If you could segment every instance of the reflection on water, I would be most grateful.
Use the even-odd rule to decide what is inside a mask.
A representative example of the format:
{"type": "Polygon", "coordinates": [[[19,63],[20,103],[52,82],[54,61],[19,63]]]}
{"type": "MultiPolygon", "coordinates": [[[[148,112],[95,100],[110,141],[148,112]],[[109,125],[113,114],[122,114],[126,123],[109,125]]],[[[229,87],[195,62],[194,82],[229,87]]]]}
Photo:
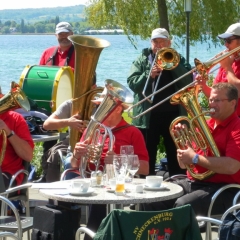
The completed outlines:
{"type": "MultiPolygon", "coordinates": [[[[56,39],[54,35],[0,35],[1,49],[1,54],[0,83],[3,93],[9,92],[11,81],[19,82],[22,72],[27,65],[38,65],[39,60],[42,53],[46,48],[57,45],[56,39]]],[[[130,43],[126,36],[122,35],[94,35],[94,37],[105,39],[112,44],[107,48],[103,49],[100,56],[97,67],[97,83],[99,86],[103,86],[106,79],[112,79],[122,84],[127,87],[126,81],[131,64],[141,52],[142,48],[149,47],[150,43],[149,39],[145,41],[138,39],[137,45],[137,49],[130,43]]],[[[196,46],[190,47],[190,62],[193,66],[193,59],[197,58],[202,61],[206,61],[224,49],[220,46],[216,48],[213,44],[210,48],[208,43],[203,44],[197,44],[196,46]]],[[[176,50],[184,56],[186,53],[186,46],[180,46],[176,50]]]]}

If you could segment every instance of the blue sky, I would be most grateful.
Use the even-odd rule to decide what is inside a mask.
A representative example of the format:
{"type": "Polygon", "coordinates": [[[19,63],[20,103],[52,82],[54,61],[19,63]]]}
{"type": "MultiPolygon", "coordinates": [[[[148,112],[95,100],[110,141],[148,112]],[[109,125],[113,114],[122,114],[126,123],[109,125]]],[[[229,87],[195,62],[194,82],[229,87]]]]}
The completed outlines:
{"type": "Polygon", "coordinates": [[[0,4],[0,10],[7,9],[16,9],[35,8],[54,7],[63,6],[61,7],[69,6],[73,6],[81,4],[85,4],[89,1],[87,0],[59,0],[55,1],[43,0],[38,1],[28,0],[22,0],[18,1],[14,0],[10,0],[4,1],[2,0],[0,4]]]}

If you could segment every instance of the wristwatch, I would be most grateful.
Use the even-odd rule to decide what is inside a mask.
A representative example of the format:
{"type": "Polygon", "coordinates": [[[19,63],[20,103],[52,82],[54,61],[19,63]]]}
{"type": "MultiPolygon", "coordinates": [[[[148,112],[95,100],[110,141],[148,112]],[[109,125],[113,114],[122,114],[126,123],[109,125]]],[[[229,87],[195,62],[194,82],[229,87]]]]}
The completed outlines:
{"type": "Polygon", "coordinates": [[[12,132],[8,135],[7,134],[7,138],[9,138],[15,134],[14,131],[10,131],[12,132]]]}
{"type": "Polygon", "coordinates": [[[199,155],[197,153],[192,159],[192,163],[195,165],[198,163],[199,159],[199,155]]]}

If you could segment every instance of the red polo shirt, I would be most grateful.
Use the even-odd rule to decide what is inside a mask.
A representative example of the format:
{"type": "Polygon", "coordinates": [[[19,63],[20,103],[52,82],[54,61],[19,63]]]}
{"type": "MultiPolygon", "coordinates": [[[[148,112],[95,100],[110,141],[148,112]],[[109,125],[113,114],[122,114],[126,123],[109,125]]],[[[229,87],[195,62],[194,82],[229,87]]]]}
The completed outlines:
{"type": "MultiPolygon", "coordinates": [[[[217,75],[216,78],[215,78],[213,83],[215,84],[221,82],[228,82],[226,75],[226,71],[221,67],[219,70],[217,75]]],[[[235,60],[232,65],[232,70],[233,68],[234,73],[239,80],[240,78],[240,60],[235,60]]],[[[238,100],[238,105],[236,110],[239,117],[240,115],[240,97],[238,100]]]]}
{"type": "MultiPolygon", "coordinates": [[[[226,119],[214,129],[215,120],[211,118],[208,122],[209,127],[216,144],[220,153],[220,156],[224,156],[232,158],[236,160],[236,161],[240,161],[240,118],[234,113],[226,119]]],[[[240,184],[240,171],[232,175],[222,174],[215,173],[213,176],[203,181],[209,182],[224,183],[233,183],[240,184]]],[[[200,173],[206,172],[206,169],[198,165],[196,165],[193,172],[200,173]]],[[[187,170],[187,174],[190,179],[193,179],[190,175],[187,170]]],[[[198,152],[202,155],[203,155],[203,152],[198,152]]],[[[207,154],[208,156],[211,154],[207,154]]]]}
{"type": "MultiPolygon", "coordinates": [[[[48,62],[49,58],[54,54],[56,47],[56,46],[49,48],[44,51],[42,55],[40,60],[39,65],[51,65],[51,61],[48,62]]],[[[65,64],[69,49],[63,52],[61,52],[59,47],[58,46],[58,50],[55,57],[55,66],[64,66],[65,64]]],[[[70,59],[69,64],[68,66],[72,67],[73,71],[74,70],[75,62],[75,51],[73,51],[73,52],[70,59]]]]}
{"type": "MultiPolygon", "coordinates": [[[[0,119],[4,121],[8,127],[10,129],[14,131],[17,136],[28,142],[29,145],[33,148],[34,148],[34,144],[31,136],[26,122],[24,118],[18,113],[13,111],[10,111],[0,114],[0,119]]],[[[1,166],[2,172],[6,172],[11,174],[12,175],[14,174],[21,169],[23,169],[22,159],[17,155],[13,147],[9,141],[7,140],[6,152],[5,153],[3,161],[1,166]]],[[[18,185],[22,183],[23,178],[23,174],[20,174],[17,178],[16,180],[18,185]]],[[[0,145],[1,147],[3,143],[3,139],[1,136],[0,138],[0,145]]]]}
{"type": "MultiPolygon", "coordinates": [[[[134,154],[138,155],[139,159],[140,160],[149,161],[149,157],[148,154],[142,134],[135,126],[130,126],[120,130],[114,131],[113,132],[114,138],[115,136],[115,141],[114,145],[113,150],[116,154],[120,154],[120,146],[123,145],[133,145],[134,147],[134,154]]],[[[104,144],[103,152],[102,152],[100,165],[104,166],[104,159],[108,150],[109,138],[107,138],[104,144]]],[[[126,125],[127,123],[126,121],[122,119],[119,124],[114,128],[117,128],[126,125]]],[[[84,140],[84,133],[80,141],[84,140]]],[[[92,171],[93,170],[95,169],[91,167],[92,171]]]]}

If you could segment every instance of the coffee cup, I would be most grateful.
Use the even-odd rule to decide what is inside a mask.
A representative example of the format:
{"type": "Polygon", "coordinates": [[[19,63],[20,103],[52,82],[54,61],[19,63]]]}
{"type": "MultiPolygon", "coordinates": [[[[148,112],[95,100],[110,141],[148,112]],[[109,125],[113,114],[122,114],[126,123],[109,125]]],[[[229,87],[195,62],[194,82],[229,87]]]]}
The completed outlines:
{"type": "Polygon", "coordinates": [[[146,185],[149,187],[160,187],[163,180],[163,177],[161,176],[146,176],[146,185]]]}
{"type": "Polygon", "coordinates": [[[71,184],[71,188],[73,192],[79,193],[83,193],[87,192],[90,186],[90,182],[89,181],[81,180],[73,180],[71,184]]]}

